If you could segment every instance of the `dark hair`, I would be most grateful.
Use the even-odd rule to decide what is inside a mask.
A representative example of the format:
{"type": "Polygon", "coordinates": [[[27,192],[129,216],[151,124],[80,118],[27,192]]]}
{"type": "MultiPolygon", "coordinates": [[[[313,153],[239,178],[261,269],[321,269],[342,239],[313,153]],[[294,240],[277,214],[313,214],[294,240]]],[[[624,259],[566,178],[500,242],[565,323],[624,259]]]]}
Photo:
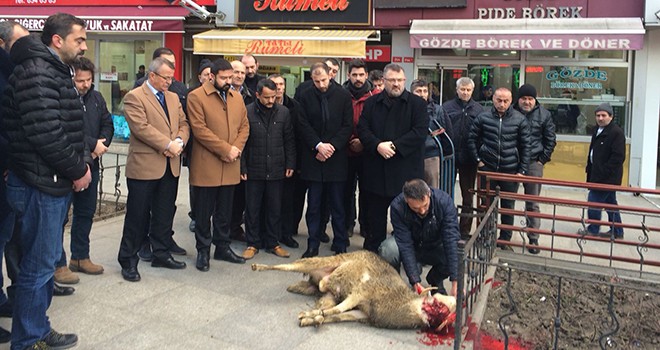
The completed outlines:
{"type": "Polygon", "coordinates": [[[369,80],[373,82],[373,81],[378,80],[382,80],[383,78],[383,72],[380,70],[372,70],[369,74],[369,80]]]}
{"type": "Polygon", "coordinates": [[[367,71],[367,68],[366,63],[364,60],[360,59],[354,59],[349,62],[348,70],[349,74],[354,68],[364,68],[365,71],[367,71]]]}
{"type": "Polygon", "coordinates": [[[74,70],[87,71],[94,73],[95,71],[95,66],[93,62],[89,59],[85,57],[78,57],[72,62],[72,66],[74,70]]]}
{"type": "Polygon", "coordinates": [[[340,64],[338,60],[335,58],[329,57],[325,59],[324,58],[323,63],[330,61],[333,65],[337,66],[341,65],[340,64]]]}
{"type": "Polygon", "coordinates": [[[162,47],[155,49],[152,55],[152,59],[154,59],[162,56],[163,54],[168,55],[175,55],[173,51],[169,48],[165,47],[162,47]]]}
{"type": "Polygon", "coordinates": [[[56,13],[56,14],[49,16],[44,23],[41,39],[44,44],[48,46],[52,43],[52,35],[58,35],[64,39],[72,32],[74,25],[79,25],[85,29],[87,23],[83,20],[77,17],[67,13],[56,13]]]}
{"type": "Polygon", "coordinates": [[[257,92],[257,93],[262,94],[263,90],[264,87],[274,91],[276,91],[277,88],[275,84],[272,80],[268,79],[261,79],[258,83],[256,88],[257,92]]]}
{"type": "Polygon", "coordinates": [[[281,78],[285,80],[286,80],[281,74],[275,73],[270,75],[269,74],[268,79],[281,78]]]}
{"type": "Polygon", "coordinates": [[[140,64],[139,69],[145,69],[145,65],[141,65],[140,64]]]}
{"type": "Polygon", "coordinates": [[[219,58],[214,61],[212,67],[211,66],[211,71],[215,76],[220,71],[232,70],[233,73],[233,68],[230,62],[223,58],[219,58]]]}
{"type": "Polygon", "coordinates": [[[414,91],[416,88],[421,87],[428,87],[428,85],[426,81],[422,79],[416,79],[412,81],[410,88],[411,91],[414,91]]]}
{"type": "Polygon", "coordinates": [[[320,69],[324,70],[327,73],[325,74],[329,74],[330,70],[330,68],[326,63],[322,62],[315,62],[310,68],[310,74],[314,76],[314,72],[320,69]]]}
{"type": "Polygon", "coordinates": [[[402,66],[398,64],[394,63],[389,63],[384,67],[383,72],[385,73],[390,70],[396,72],[405,72],[402,66]]]}
{"type": "Polygon", "coordinates": [[[420,179],[413,179],[404,183],[402,190],[404,198],[408,199],[419,200],[423,200],[425,196],[431,196],[431,190],[427,183],[420,179]]]}

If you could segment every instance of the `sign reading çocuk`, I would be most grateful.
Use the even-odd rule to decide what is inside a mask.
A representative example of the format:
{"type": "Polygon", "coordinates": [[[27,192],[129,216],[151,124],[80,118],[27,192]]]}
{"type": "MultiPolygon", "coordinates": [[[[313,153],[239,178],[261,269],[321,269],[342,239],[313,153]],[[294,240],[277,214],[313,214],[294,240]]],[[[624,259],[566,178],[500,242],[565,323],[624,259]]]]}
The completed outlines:
{"type": "Polygon", "coordinates": [[[238,24],[254,24],[265,25],[284,24],[288,25],[295,24],[369,26],[372,22],[372,0],[247,0],[240,0],[238,4],[238,24]]]}

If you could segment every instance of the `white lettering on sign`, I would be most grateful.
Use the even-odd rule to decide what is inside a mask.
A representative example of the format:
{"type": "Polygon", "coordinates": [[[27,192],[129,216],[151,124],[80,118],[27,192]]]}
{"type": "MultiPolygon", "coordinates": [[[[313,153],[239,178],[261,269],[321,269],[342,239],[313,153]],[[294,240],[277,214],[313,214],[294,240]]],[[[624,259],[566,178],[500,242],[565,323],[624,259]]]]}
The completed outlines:
{"type": "Polygon", "coordinates": [[[515,8],[499,8],[495,7],[489,8],[477,8],[477,19],[496,19],[519,18],[582,18],[581,12],[584,8],[581,6],[573,6],[545,7],[541,5],[538,5],[533,8],[524,6],[518,14],[515,8]]]}
{"type": "Polygon", "coordinates": [[[496,50],[585,50],[630,50],[639,47],[639,43],[635,41],[637,38],[613,38],[601,35],[596,37],[589,37],[559,38],[546,35],[528,38],[522,37],[510,37],[507,35],[497,35],[485,37],[478,36],[470,38],[463,37],[453,38],[444,38],[439,36],[425,35],[411,35],[411,47],[418,48],[443,49],[473,49],[496,50]]]}
{"type": "Polygon", "coordinates": [[[365,55],[367,60],[372,61],[380,59],[383,54],[383,50],[381,49],[376,49],[378,48],[371,49],[367,48],[365,55]]]}
{"type": "Polygon", "coordinates": [[[150,31],[154,21],[129,20],[111,20],[110,30],[115,31],[150,31]]]}

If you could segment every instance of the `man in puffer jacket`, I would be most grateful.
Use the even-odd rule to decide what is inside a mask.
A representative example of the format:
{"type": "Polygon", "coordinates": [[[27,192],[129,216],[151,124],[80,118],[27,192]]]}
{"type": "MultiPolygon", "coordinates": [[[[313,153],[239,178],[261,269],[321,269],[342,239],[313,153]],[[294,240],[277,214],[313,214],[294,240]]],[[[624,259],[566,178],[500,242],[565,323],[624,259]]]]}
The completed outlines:
{"type": "MultiPolygon", "coordinates": [[[[528,174],[530,176],[543,177],[543,172],[544,164],[550,161],[553,152],[556,144],[555,126],[550,112],[538,103],[536,99],[537,92],[535,87],[530,84],[524,84],[519,88],[518,101],[513,108],[525,115],[530,125],[530,156],[528,174]]],[[[525,194],[539,196],[541,189],[541,184],[529,183],[523,184],[525,194]]],[[[539,203],[532,201],[526,201],[526,211],[535,212],[540,212],[539,203]]],[[[527,227],[537,229],[541,226],[540,218],[536,218],[530,217],[527,221],[527,227]]],[[[528,233],[529,242],[530,246],[538,246],[539,233],[528,233]]],[[[537,254],[541,251],[535,247],[531,247],[527,250],[533,254],[537,254]]]]}
{"type": "Polygon", "coordinates": [[[476,164],[471,156],[467,146],[467,142],[471,125],[476,116],[483,112],[483,107],[472,98],[475,84],[471,78],[467,77],[461,77],[456,82],[456,98],[449,100],[442,105],[444,112],[452,124],[455,132],[452,136],[455,148],[456,170],[459,177],[459,182],[462,200],[462,208],[459,226],[461,235],[464,238],[469,236],[473,220],[472,213],[475,183],[477,170],[476,164]]]}
{"type": "MultiPolygon", "coordinates": [[[[488,111],[479,114],[472,125],[468,141],[469,150],[481,171],[497,172],[511,174],[526,175],[529,169],[530,149],[530,130],[529,123],[523,115],[511,107],[512,97],[511,91],[506,88],[498,88],[493,96],[493,107],[488,111]]],[[[496,181],[490,181],[490,188],[495,189],[498,185],[502,192],[517,192],[518,182],[496,181]]],[[[501,208],[513,209],[516,201],[509,199],[501,199],[501,208]]],[[[511,230],[500,230],[500,240],[511,241],[511,230]]],[[[501,224],[513,225],[513,215],[501,215],[501,224]]],[[[501,249],[511,250],[510,246],[498,244],[501,249]]],[[[485,181],[481,181],[481,186],[485,186],[485,181]]]]}
{"type": "Polygon", "coordinates": [[[83,105],[72,82],[73,69],[69,65],[87,49],[86,40],[85,21],[68,14],[59,13],[51,16],[45,21],[41,40],[36,36],[27,36],[17,40],[9,56],[16,65],[2,101],[4,126],[9,139],[9,171],[7,183],[7,198],[14,211],[19,225],[20,249],[24,253],[16,287],[12,326],[12,349],[69,348],[78,342],[75,334],[63,335],[52,330],[46,312],[51,303],[55,265],[61,254],[62,228],[65,219],[72,191],[84,191],[89,186],[91,179],[89,151],[84,143],[83,105]]]}

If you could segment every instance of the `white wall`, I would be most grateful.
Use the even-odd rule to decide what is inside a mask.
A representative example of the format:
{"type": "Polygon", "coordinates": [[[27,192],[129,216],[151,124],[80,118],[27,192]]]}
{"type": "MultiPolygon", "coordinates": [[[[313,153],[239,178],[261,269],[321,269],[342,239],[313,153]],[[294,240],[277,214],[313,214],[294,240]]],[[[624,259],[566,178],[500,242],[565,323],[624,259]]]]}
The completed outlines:
{"type": "MultiPolygon", "coordinates": [[[[414,50],[410,46],[410,37],[409,32],[406,28],[406,30],[398,30],[392,31],[392,57],[396,56],[399,57],[414,57],[414,50]]],[[[410,63],[396,62],[404,68],[406,77],[407,79],[406,84],[406,88],[409,89],[410,84],[414,78],[414,63],[410,63]]]]}
{"type": "Polygon", "coordinates": [[[630,165],[630,186],[655,189],[656,183],[658,136],[660,113],[660,27],[647,27],[647,33],[645,37],[644,48],[636,52],[635,56],[633,80],[631,144],[630,165]]]}

